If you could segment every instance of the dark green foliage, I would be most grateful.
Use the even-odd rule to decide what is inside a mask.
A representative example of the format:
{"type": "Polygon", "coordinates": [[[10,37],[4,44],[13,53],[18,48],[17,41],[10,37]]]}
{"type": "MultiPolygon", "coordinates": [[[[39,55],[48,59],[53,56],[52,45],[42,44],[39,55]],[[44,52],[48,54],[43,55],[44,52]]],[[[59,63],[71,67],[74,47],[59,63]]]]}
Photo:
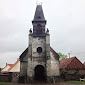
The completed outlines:
{"type": "Polygon", "coordinates": [[[63,69],[60,74],[63,79],[65,79],[65,75],[67,71],[64,69],[63,69]]]}

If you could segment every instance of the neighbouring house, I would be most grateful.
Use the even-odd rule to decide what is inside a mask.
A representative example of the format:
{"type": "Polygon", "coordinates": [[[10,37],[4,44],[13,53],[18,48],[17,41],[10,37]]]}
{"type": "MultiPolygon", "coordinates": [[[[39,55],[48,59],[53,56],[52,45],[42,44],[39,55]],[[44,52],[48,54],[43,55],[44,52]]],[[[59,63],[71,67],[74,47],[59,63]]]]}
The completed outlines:
{"type": "Polygon", "coordinates": [[[3,73],[9,72],[8,71],[8,69],[11,68],[13,64],[7,64],[6,62],[6,66],[0,71],[3,73]]]}
{"type": "Polygon", "coordinates": [[[0,75],[1,73],[1,67],[0,69],[0,75]]]}
{"type": "Polygon", "coordinates": [[[8,70],[8,72],[20,72],[20,63],[19,58],[8,70]]]}
{"type": "Polygon", "coordinates": [[[84,65],[85,68],[85,62],[83,63],[84,65]]]}
{"type": "Polygon", "coordinates": [[[17,82],[19,77],[20,67],[20,63],[19,59],[13,64],[7,64],[6,62],[6,66],[1,70],[2,74],[0,76],[0,81],[11,81],[17,82]],[[4,80],[3,79],[4,77],[4,80]]]}
{"type": "Polygon", "coordinates": [[[85,68],[83,64],[81,62],[77,57],[71,57],[73,58],[68,58],[61,61],[59,67],[60,65],[60,69],[61,75],[63,73],[64,74],[65,73],[64,77],[68,77],[66,78],[70,80],[70,79],[74,80],[72,79],[77,79],[77,76],[78,74],[83,75],[85,74],[85,68]],[[76,74],[77,74],[77,75],[76,76],[76,74]]]}
{"type": "Polygon", "coordinates": [[[1,70],[0,78],[0,82],[10,82],[12,78],[12,74],[9,74],[8,70],[9,71],[8,69],[11,67],[12,67],[13,64],[7,64],[6,62],[6,66],[2,69],[1,70]]]}
{"type": "Polygon", "coordinates": [[[6,62],[6,66],[1,70],[2,73],[7,72],[20,72],[20,63],[19,59],[13,64],[7,64],[6,62]]]}
{"type": "Polygon", "coordinates": [[[20,69],[20,63],[19,59],[12,65],[13,66],[9,68],[8,71],[11,76],[12,74],[12,80],[10,81],[14,82],[18,82],[20,69]]]}

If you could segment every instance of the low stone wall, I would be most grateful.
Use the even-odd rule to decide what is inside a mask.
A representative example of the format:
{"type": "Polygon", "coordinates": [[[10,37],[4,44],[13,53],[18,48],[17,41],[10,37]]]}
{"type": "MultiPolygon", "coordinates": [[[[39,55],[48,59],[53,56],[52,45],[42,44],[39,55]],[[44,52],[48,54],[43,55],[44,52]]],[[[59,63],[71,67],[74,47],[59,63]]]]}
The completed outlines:
{"type": "Polygon", "coordinates": [[[70,80],[79,80],[78,76],[76,75],[78,74],[66,74],[65,76],[65,80],[69,81],[70,80]]]}
{"type": "Polygon", "coordinates": [[[11,73],[7,74],[0,74],[0,82],[11,82],[12,78],[12,77],[11,73]]]}
{"type": "Polygon", "coordinates": [[[85,69],[84,68],[82,69],[60,69],[61,75],[61,79],[64,80],[68,81],[71,80],[80,80],[80,78],[84,78],[85,74],[85,69]]]}
{"type": "Polygon", "coordinates": [[[9,75],[7,74],[0,74],[0,82],[8,82],[9,80],[8,79],[9,75]]]}

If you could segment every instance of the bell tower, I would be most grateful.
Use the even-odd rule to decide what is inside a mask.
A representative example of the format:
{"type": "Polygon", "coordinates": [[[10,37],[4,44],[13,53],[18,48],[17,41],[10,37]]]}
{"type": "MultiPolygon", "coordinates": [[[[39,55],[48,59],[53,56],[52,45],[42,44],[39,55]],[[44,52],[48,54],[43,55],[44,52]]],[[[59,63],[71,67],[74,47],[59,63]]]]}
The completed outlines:
{"type": "Polygon", "coordinates": [[[50,73],[50,65],[48,68],[48,64],[49,66],[51,62],[50,61],[50,39],[49,30],[45,31],[47,30],[45,30],[46,22],[42,8],[42,5],[37,5],[33,21],[32,20],[33,28],[33,33],[30,29],[29,39],[29,43],[28,56],[28,69],[27,71],[28,81],[30,81],[30,77],[31,78],[35,80],[39,80],[37,81],[41,80],[46,81],[47,77],[47,74],[49,77],[50,73]],[[41,69],[42,69],[43,72],[41,72],[41,69]],[[39,71],[39,72],[36,71],[40,70],[39,71]],[[41,73],[42,73],[44,74],[42,75],[41,73]],[[49,63],[48,61],[49,59],[49,63]]]}
{"type": "Polygon", "coordinates": [[[32,22],[33,26],[33,37],[41,37],[45,36],[45,28],[46,22],[42,8],[42,6],[41,5],[37,5],[34,18],[32,22]]]}

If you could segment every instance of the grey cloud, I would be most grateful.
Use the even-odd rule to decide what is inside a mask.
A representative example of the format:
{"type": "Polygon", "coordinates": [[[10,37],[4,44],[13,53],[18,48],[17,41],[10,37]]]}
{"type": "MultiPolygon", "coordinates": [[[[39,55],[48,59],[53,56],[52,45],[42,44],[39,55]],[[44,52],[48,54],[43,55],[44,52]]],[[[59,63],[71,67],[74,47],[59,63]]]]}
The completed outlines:
{"type": "MultiPolygon", "coordinates": [[[[50,38],[51,45],[55,50],[55,51],[63,53],[68,54],[68,52],[72,51],[73,52],[71,54],[71,56],[77,56],[83,63],[85,60],[85,53],[81,53],[84,52],[85,52],[85,38],[84,40],[85,32],[84,34],[85,30],[85,1],[83,0],[42,0],[42,4],[44,12],[45,17],[47,21],[47,23],[46,27],[49,28],[50,32],[50,34],[51,40],[50,38]],[[81,52],[80,53],[80,54],[77,53],[81,52]],[[73,53],[75,53],[76,54],[72,54],[73,53]]],[[[32,0],[28,1],[29,0],[0,0],[0,62],[1,60],[0,65],[2,67],[4,66],[6,62],[11,63],[13,63],[26,48],[28,45],[28,39],[29,29],[32,28],[32,24],[31,22],[34,17],[34,15],[36,7],[36,1],[32,0]]]]}

